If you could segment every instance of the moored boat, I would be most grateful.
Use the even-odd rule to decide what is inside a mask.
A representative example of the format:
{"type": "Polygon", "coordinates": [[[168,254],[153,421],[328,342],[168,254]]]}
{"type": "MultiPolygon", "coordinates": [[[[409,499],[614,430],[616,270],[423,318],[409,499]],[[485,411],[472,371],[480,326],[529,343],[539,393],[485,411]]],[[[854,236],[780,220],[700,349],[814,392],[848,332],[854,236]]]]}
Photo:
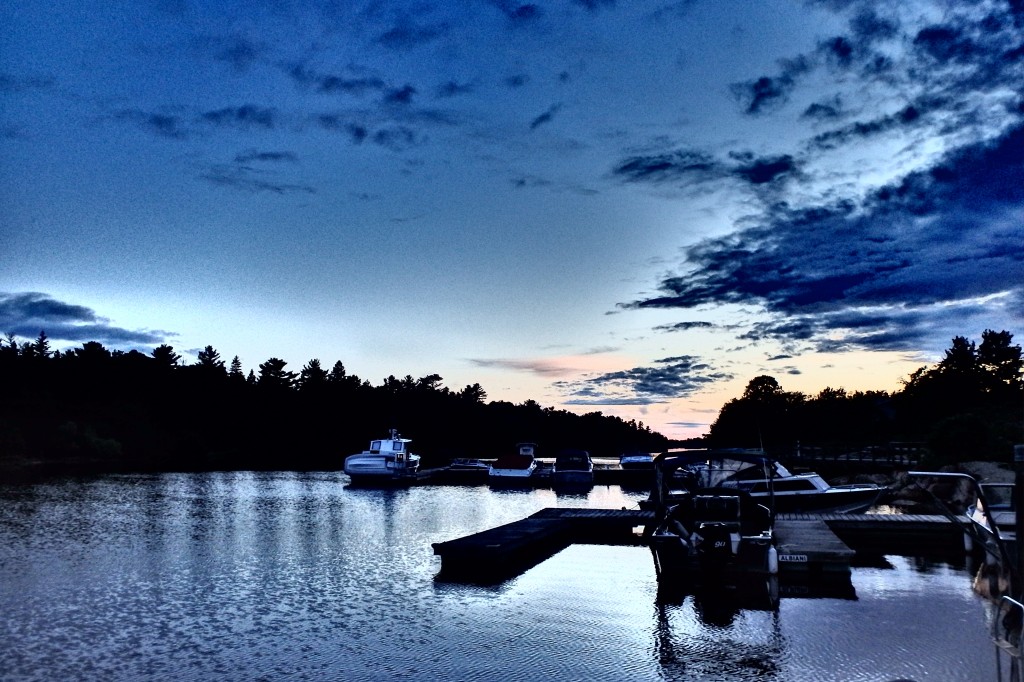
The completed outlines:
{"type": "Polygon", "coordinates": [[[345,457],[344,470],[354,485],[392,485],[414,481],[419,468],[420,456],[409,452],[408,447],[411,439],[401,438],[396,429],[391,429],[389,438],[371,441],[369,448],[361,453],[345,457]]]}
{"type": "Polygon", "coordinates": [[[767,477],[762,467],[750,466],[739,470],[725,478],[720,485],[745,491],[753,498],[762,502],[773,496],[775,513],[862,513],[874,505],[883,491],[882,486],[866,483],[832,486],[815,472],[793,474],[780,463],[773,460],[771,475],[767,477]]]}
{"type": "Polygon", "coordinates": [[[594,479],[594,466],[589,451],[577,449],[567,449],[559,452],[556,457],[552,468],[551,479],[552,485],[556,487],[580,487],[593,485],[594,479]]]}
{"type": "MultiPolygon", "coordinates": [[[[774,576],[778,571],[778,557],[774,536],[775,512],[770,497],[763,505],[743,489],[715,485],[726,477],[703,453],[665,454],[655,457],[655,478],[650,497],[640,507],[654,511],[654,520],[645,528],[644,535],[652,552],[659,580],[696,580],[707,582],[734,582],[749,574],[774,576]],[[688,471],[685,477],[674,476],[677,470],[688,471]]],[[[738,453],[738,461],[764,469],[767,480],[771,481],[771,459],[763,455],[738,453]]]]}
{"type": "Polygon", "coordinates": [[[624,470],[635,471],[649,471],[653,470],[654,464],[654,455],[647,452],[626,452],[621,455],[619,460],[620,468],[624,470]]]}
{"type": "Polygon", "coordinates": [[[518,443],[515,453],[500,455],[488,468],[488,481],[491,485],[500,486],[510,486],[529,485],[531,477],[537,469],[537,464],[535,456],[536,444],[532,443],[518,443]]]}

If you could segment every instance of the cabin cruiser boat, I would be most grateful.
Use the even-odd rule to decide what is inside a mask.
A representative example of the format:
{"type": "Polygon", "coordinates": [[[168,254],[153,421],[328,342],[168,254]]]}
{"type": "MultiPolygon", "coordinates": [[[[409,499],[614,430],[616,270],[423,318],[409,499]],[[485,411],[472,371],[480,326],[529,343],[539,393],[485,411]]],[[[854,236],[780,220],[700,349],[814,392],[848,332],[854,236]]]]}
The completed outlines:
{"type": "MultiPolygon", "coordinates": [[[[707,452],[694,452],[681,454],[664,453],[655,458],[654,485],[649,499],[641,503],[641,508],[654,511],[654,519],[645,528],[644,535],[652,552],[658,577],[672,579],[682,576],[699,576],[708,581],[730,580],[746,574],[773,575],[778,574],[778,554],[775,546],[773,497],[760,502],[742,488],[714,484],[727,478],[717,462],[707,459],[707,452]],[[678,469],[687,471],[686,477],[673,476],[678,469]]],[[[762,454],[736,453],[730,461],[763,469],[770,495],[774,461],[762,454]]]]}
{"type": "Polygon", "coordinates": [[[488,482],[493,485],[525,485],[529,483],[531,477],[537,469],[537,464],[535,456],[536,444],[532,443],[519,443],[515,454],[501,455],[488,468],[488,482]]]}
{"type": "Polygon", "coordinates": [[[773,495],[775,513],[862,513],[874,505],[883,491],[883,487],[873,484],[856,484],[833,486],[827,483],[819,474],[812,472],[792,474],[779,462],[773,461],[771,475],[767,477],[761,467],[753,466],[742,468],[728,475],[718,483],[723,487],[738,489],[749,493],[755,500],[763,502],[773,495]]]}
{"type": "Polygon", "coordinates": [[[621,454],[619,461],[620,468],[624,470],[634,470],[649,471],[653,470],[654,464],[653,465],[654,458],[651,453],[643,452],[629,452],[621,454]]]}
{"type": "Polygon", "coordinates": [[[419,468],[421,457],[408,451],[408,444],[411,440],[400,437],[396,429],[390,429],[390,438],[371,441],[369,449],[345,458],[344,471],[350,478],[354,485],[365,484],[384,485],[414,481],[419,468]]]}
{"type": "Polygon", "coordinates": [[[594,477],[594,465],[588,451],[575,449],[567,449],[559,452],[555,459],[551,474],[552,486],[588,486],[593,485],[594,477]]]}

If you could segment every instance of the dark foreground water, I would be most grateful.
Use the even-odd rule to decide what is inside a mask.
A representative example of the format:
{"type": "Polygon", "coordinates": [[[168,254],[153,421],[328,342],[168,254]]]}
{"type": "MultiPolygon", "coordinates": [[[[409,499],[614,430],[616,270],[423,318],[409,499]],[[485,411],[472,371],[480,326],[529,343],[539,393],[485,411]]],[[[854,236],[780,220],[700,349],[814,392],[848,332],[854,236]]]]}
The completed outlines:
{"type": "Polygon", "coordinates": [[[996,680],[996,658],[988,636],[989,605],[971,591],[971,578],[962,567],[892,556],[875,568],[854,568],[851,593],[835,598],[784,597],[775,611],[737,609],[686,596],[659,601],[650,553],[640,547],[574,545],[518,577],[491,588],[436,582],[439,562],[430,545],[524,517],[546,506],[629,508],[644,495],[601,486],[582,496],[556,496],[552,491],[496,492],[484,487],[420,487],[399,491],[350,490],[342,473],[124,474],[20,486],[0,485],[0,679],[7,680],[765,680],[996,680]]]}

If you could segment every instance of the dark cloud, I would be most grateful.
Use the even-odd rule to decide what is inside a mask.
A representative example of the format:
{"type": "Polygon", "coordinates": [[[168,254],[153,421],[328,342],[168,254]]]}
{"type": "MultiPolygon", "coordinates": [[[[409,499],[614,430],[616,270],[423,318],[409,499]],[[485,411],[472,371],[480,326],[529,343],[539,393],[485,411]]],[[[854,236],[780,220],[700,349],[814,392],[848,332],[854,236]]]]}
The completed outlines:
{"type": "Polygon", "coordinates": [[[845,36],[838,36],[823,42],[819,46],[819,51],[825,55],[826,59],[838,66],[844,68],[849,67],[853,61],[854,53],[854,45],[845,36]]]}
{"type": "Polygon", "coordinates": [[[933,106],[928,100],[923,99],[916,104],[908,104],[900,110],[894,113],[878,117],[865,121],[857,121],[844,126],[818,134],[810,141],[809,146],[813,148],[824,149],[831,149],[848,144],[856,140],[861,140],[884,134],[896,130],[905,129],[925,122],[918,120],[933,106]]]}
{"type": "Polygon", "coordinates": [[[769,108],[784,103],[795,86],[793,78],[763,76],[755,80],[742,83],[732,84],[731,89],[734,95],[743,105],[745,113],[752,115],[762,113],[769,108]]]}
{"type": "Polygon", "coordinates": [[[0,73],[0,92],[17,93],[25,92],[33,90],[43,90],[51,88],[56,84],[56,80],[52,77],[41,77],[23,76],[21,77],[5,73],[0,73]]]}
{"type": "Polygon", "coordinates": [[[774,157],[755,159],[746,165],[741,165],[734,169],[735,174],[753,184],[758,185],[772,182],[782,177],[792,174],[797,171],[797,166],[792,156],[785,155],[774,157]]]}
{"type": "Polygon", "coordinates": [[[810,104],[801,115],[801,118],[822,121],[829,121],[837,119],[842,116],[842,109],[838,97],[832,101],[818,102],[810,104]]]}
{"type": "Polygon", "coordinates": [[[437,92],[438,97],[445,98],[453,97],[465,94],[470,94],[475,90],[475,86],[471,84],[462,84],[455,81],[449,81],[438,87],[437,92]]]}
{"type": "Polygon", "coordinates": [[[687,250],[684,273],[661,281],[661,295],[629,303],[625,307],[690,308],[703,305],[740,304],[760,306],[776,318],[753,327],[747,339],[771,338],[810,342],[841,330],[844,344],[876,348],[910,348],[929,332],[929,323],[948,309],[965,316],[971,299],[1024,292],[1024,230],[1019,220],[1024,211],[1024,125],[1020,125],[994,142],[973,144],[951,153],[931,168],[909,174],[900,181],[883,187],[860,203],[846,202],[797,210],[779,206],[767,211],[758,224],[727,236],[702,242],[687,250]]]}
{"type": "Polygon", "coordinates": [[[512,186],[518,189],[529,188],[548,187],[552,185],[552,181],[537,176],[528,175],[524,176],[521,176],[511,180],[512,186]]]}
{"type": "Polygon", "coordinates": [[[175,333],[156,330],[128,330],[110,325],[108,321],[98,316],[91,308],[59,301],[44,293],[32,292],[0,293],[0,329],[4,333],[34,340],[43,330],[51,341],[67,341],[76,342],[95,341],[113,345],[134,343],[143,344],[160,344],[175,333]]]}
{"type": "Polygon", "coordinates": [[[763,185],[792,176],[799,175],[799,162],[790,155],[759,157],[750,152],[731,152],[726,159],[719,160],[707,153],[695,150],[685,149],[645,156],[633,156],[619,163],[612,171],[612,175],[628,182],[645,182],[657,184],[670,182],[685,185],[724,179],[731,177],[752,185],[763,185]]]}
{"type": "Polygon", "coordinates": [[[314,119],[317,125],[326,130],[341,132],[346,133],[354,144],[359,144],[366,140],[369,135],[369,130],[364,125],[350,121],[346,116],[337,114],[319,114],[314,119]]]}
{"type": "Polygon", "coordinates": [[[638,367],[627,370],[607,373],[579,381],[555,382],[555,386],[569,395],[568,404],[624,404],[622,400],[629,400],[628,404],[644,404],[692,395],[713,382],[731,379],[732,375],[717,370],[710,365],[693,356],[679,356],[656,360],[654,366],[638,367]]]}
{"type": "Polygon", "coordinates": [[[392,126],[394,127],[385,128],[378,130],[372,134],[371,139],[376,144],[394,151],[401,151],[418,146],[424,142],[424,139],[412,129],[405,126],[392,126]]]}
{"type": "Polygon", "coordinates": [[[543,13],[541,9],[538,5],[530,3],[520,3],[513,0],[491,0],[492,4],[498,8],[508,19],[517,24],[530,22],[541,17],[543,13]]]}
{"type": "Polygon", "coordinates": [[[504,78],[504,84],[510,88],[517,88],[525,86],[529,82],[530,78],[527,74],[515,74],[504,78]]]}
{"type": "Polygon", "coordinates": [[[396,49],[409,49],[439,39],[447,33],[449,27],[445,24],[419,25],[405,19],[378,37],[377,42],[386,47],[396,49]]]}
{"type": "Polygon", "coordinates": [[[412,101],[413,97],[417,91],[413,86],[407,84],[403,87],[390,90],[385,95],[384,99],[385,103],[390,104],[409,105],[412,101]]]}
{"type": "Polygon", "coordinates": [[[716,327],[713,323],[702,321],[685,321],[676,323],[656,326],[654,329],[657,331],[665,331],[669,332],[682,331],[687,331],[693,329],[703,329],[716,327]]]}
{"type": "Polygon", "coordinates": [[[266,50],[266,48],[241,36],[234,36],[227,39],[213,41],[214,56],[216,60],[230,64],[237,72],[245,71],[258,61],[266,50]]]}
{"type": "Polygon", "coordinates": [[[630,157],[621,162],[612,171],[613,175],[630,182],[674,182],[691,178],[702,179],[708,176],[722,176],[722,167],[711,155],[695,150],[676,150],[668,152],[650,155],[630,157]]]}
{"type": "Polygon", "coordinates": [[[298,159],[297,155],[292,152],[268,152],[251,151],[236,155],[235,162],[243,164],[253,162],[281,162],[296,163],[298,159]]]}
{"type": "Polygon", "coordinates": [[[355,96],[360,96],[370,92],[379,92],[384,91],[387,85],[382,79],[374,76],[356,76],[350,77],[318,73],[303,64],[293,64],[284,66],[285,71],[299,86],[310,87],[323,94],[331,94],[338,93],[355,96]]]}
{"type": "Polygon", "coordinates": [[[274,174],[270,174],[243,163],[211,165],[204,169],[198,176],[202,179],[216,185],[254,193],[270,192],[276,194],[315,194],[316,190],[310,185],[280,181],[274,174]]]}
{"type": "Polygon", "coordinates": [[[605,7],[612,8],[615,6],[615,0],[573,0],[574,3],[581,6],[590,11],[595,11],[605,7]]]}
{"type": "Polygon", "coordinates": [[[530,124],[530,129],[533,130],[542,125],[551,121],[555,114],[562,108],[562,104],[555,104],[551,106],[544,112],[533,119],[530,124]]]}
{"type": "Polygon", "coordinates": [[[188,132],[181,117],[167,114],[146,112],[133,109],[120,111],[114,114],[113,119],[119,121],[127,121],[157,135],[174,139],[183,139],[188,137],[188,132]]]}
{"type": "Polygon", "coordinates": [[[734,96],[742,105],[745,113],[749,115],[759,115],[774,110],[786,102],[797,85],[799,77],[813,69],[813,61],[808,57],[802,55],[792,59],[781,60],[779,76],[763,76],[750,81],[732,84],[730,88],[734,96]]]}
{"type": "Polygon", "coordinates": [[[961,28],[953,25],[934,25],[925,28],[918,32],[913,42],[914,46],[922,50],[934,59],[941,62],[970,60],[975,54],[977,50],[972,40],[967,37],[961,28]]]}
{"type": "Polygon", "coordinates": [[[865,7],[854,16],[850,22],[850,29],[856,40],[872,43],[895,38],[899,32],[899,25],[896,21],[880,16],[873,8],[865,7]]]}
{"type": "Polygon", "coordinates": [[[203,113],[199,117],[204,122],[212,125],[245,129],[257,128],[272,129],[277,123],[278,115],[275,109],[255,106],[256,105],[244,105],[235,107],[228,107],[203,113]]]}

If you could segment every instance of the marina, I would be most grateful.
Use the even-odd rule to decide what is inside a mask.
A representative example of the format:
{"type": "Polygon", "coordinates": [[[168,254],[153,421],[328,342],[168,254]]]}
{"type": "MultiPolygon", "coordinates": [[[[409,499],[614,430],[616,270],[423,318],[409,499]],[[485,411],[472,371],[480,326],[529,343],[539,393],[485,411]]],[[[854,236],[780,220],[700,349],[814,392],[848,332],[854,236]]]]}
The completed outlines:
{"type": "MultiPolygon", "coordinates": [[[[975,569],[961,551],[944,555],[859,554],[836,572],[804,579],[791,563],[764,594],[726,593],[658,581],[650,553],[636,534],[649,518],[638,506],[648,492],[604,484],[568,494],[544,487],[508,490],[479,485],[350,486],[344,473],[327,471],[130,474],[59,478],[31,484],[0,485],[0,630],[0,667],[11,680],[250,680],[254,679],[467,680],[631,679],[644,681],[941,679],[947,682],[998,681],[991,633],[993,606],[971,588],[975,569]],[[516,556],[536,562],[489,584],[447,577],[434,545],[489,534],[495,561],[518,541],[516,556]]],[[[846,519],[847,527],[826,516],[792,533],[788,525],[809,519],[782,514],[776,527],[782,548],[789,539],[806,549],[824,525],[851,547],[882,523],[896,539],[900,523],[927,543],[925,532],[948,533],[953,523],[926,519],[846,519]]]]}

